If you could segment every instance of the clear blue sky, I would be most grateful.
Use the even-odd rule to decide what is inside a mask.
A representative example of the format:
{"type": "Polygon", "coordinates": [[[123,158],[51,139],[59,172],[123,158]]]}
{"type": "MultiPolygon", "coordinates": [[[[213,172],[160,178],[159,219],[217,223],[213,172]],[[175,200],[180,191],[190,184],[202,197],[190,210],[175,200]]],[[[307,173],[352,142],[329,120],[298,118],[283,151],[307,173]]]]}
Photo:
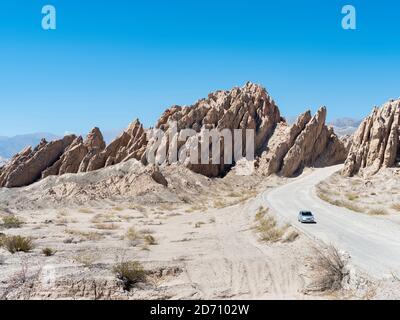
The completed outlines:
{"type": "Polygon", "coordinates": [[[343,1],[287,1],[246,1],[170,0],[166,1],[79,0],[5,0],[0,2],[0,136],[42,131],[60,134],[69,131],[84,133],[94,126],[106,129],[123,128],[134,118],[139,117],[146,126],[152,125],[164,109],[174,104],[189,104],[217,89],[227,89],[250,80],[264,85],[276,101],[285,117],[296,115],[310,107],[314,112],[319,105],[327,105],[330,119],[345,116],[360,118],[368,114],[373,106],[400,96],[400,5],[398,1],[355,0],[343,1]],[[41,7],[46,4],[54,4],[57,10],[57,31],[44,31],[41,27],[41,7]],[[341,7],[346,4],[353,4],[357,10],[357,31],[346,31],[341,28],[341,7]]]}

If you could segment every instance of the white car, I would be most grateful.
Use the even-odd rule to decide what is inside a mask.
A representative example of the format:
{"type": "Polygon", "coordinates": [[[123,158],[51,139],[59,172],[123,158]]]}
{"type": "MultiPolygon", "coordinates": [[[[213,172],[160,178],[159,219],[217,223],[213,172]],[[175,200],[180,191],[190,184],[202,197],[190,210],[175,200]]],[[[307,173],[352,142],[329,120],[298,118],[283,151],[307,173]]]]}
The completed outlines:
{"type": "Polygon", "coordinates": [[[316,223],[313,214],[309,211],[300,211],[298,215],[298,221],[302,223],[316,223]]]}

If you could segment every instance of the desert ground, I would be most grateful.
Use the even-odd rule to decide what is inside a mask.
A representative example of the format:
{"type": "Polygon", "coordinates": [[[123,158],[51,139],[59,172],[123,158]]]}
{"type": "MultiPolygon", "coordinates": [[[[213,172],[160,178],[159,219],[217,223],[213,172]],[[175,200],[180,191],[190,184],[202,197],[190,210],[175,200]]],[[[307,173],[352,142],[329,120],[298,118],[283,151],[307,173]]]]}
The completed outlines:
{"type": "MultiPolygon", "coordinates": [[[[307,169],[298,178],[262,177],[252,172],[250,164],[238,165],[224,178],[210,179],[179,166],[164,167],[161,172],[168,182],[168,188],[153,181],[138,161],[132,160],[95,172],[50,177],[28,187],[0,190],[0,212],[3,219],[2,238],[21,236],[32,241],[32,247],[24,252],[11,253],[4,241],[0,253],[0,298],[5,299],[343,299],[347,298],[364,299],[398,297],[400,283],[396,273],[380,272],[379,268],[366,269],[366,261],[358,256],[351,239],[347,242],[336,242],[333,236],[338,231],[330,228],[340,223],[325,216],[324,208],[331,205],[321,200],[311,204],[318,220],[316,225],[300,226],[296,219],[298,210],[309,204],[306,198],[292,192],[301,186],[305,193],[322,179],[338,170],[338,166],[322,169],[307,169]],[[117,267],[132,262],[143,275],[132,283],[118,273],[117,267]],[[6,225],[4,217],[14,217],[18,223],[6,225]],[[283,200],[286,204],[284,211],[280,205],[283,200]]],[[[399,241],[393,233],[387,233],[388,250],[396,250],[391,241],[399,241]]],[[[369,219],[373,229],[376,217],[360,215],[360,219],[369,219]]],[[[388,229],[385,221],[385,230],[396,232],[400,225],[394,225],[388,229]]],[[[347,238],[350,229],[343,226],[343,238],[347,238]]],[[[393,266],[399,262],[392,257],[393,266]]]]}

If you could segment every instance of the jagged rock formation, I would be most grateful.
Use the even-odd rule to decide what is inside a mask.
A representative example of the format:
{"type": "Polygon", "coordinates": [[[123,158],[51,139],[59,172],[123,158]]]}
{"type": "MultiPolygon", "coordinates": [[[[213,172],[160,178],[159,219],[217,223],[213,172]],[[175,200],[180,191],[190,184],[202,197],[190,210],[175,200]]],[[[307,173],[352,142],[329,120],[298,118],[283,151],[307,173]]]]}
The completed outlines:
{"type": "MultiPolygon", "coordinates": [[[[199,141],[205,141],[205,132],[201,129],[217,130],[230,129],[234,141],[233,129],[254,129],[254,150],[257,155],[264,149],[270,136],[278,123],[282,121],[279,110],[275,103],[263,87],[248,82],[245,86],[227,91],[219,91],[209,94],[208,98],[200,100],[193,105],[187,107],[175,106],[165,111],[157,123],[156,128],[161,129],[166,133],[162,138],[158,146],[156,139],[150,139],[148,149],[154,151],[156,163],[160,165],[171,162],[169,155],[184,147],[186,151],[187,160],[183,163],[193,171],[211,177],[223,175],[232,165],[223,163],[224,149],[223,138],[218,138],[221,147],[219,164],[212,164],[211,140],[206,142],[206,147],[202,149],[199,141]],[[194,129],[195,135],[180,143],[177,138],[183,129],[194,129]],[[190,152],[196,145],[199,149],[198,165],[190,161],[190,152]],[[210,150],[209,163],[203,164],[200,154],[205,148],[210,150]],[[173,132],[172,124],[176,124],[176,133],[173,132]]],[[[243,140],[242,146],[244,150],[246,145],[246,134],[239,138],[243,140]]]]}
{"type": "Polygon", "coordinates": [[[75,173],[85,171],[81,168],[84,168],[83,160],[86,158],[99,153],[105,148],[105,143],[101,132],[98,128],[94,128],[88,135],[85,141],[83,141],[82,137],[77,137],[72,143],[65,151],[60,158],[50,167],[45,170],[42,174],[42,178],[52,175],[60,175],[68,173],[75,173]]]}
{"type": "Polygon", "coordinates": [[[187,107],[174,106],[166,110],[158,121],[154,129],[145,130],[139,120],[135,120],[124,132],[107,146],[99,129],[95,128],[89,133],[86,139],[72,135],[59,140],[48,143],[44,140],[33,152],[29,147],[16,155],[7,165],[0,169],[0,187],[18,187],[28,185],[47,176],[93,171],[133,159],[139,160],[144,164],[155,165],[150,174],[151,178],[158,183],[167,186],[167,182],[157,170],[157,165],[168,165],[178,161],[193,171],[209,177],[223,176],[242,157],[259,158],[256,162],[259,171],[267,175],[275,173],[290,177],[306,166],[320,166],[338,163],[345,160],[347,149],[330,128],[325,125],[326,109],[322,107],[313,118],[309,111],[302,114],[292,126],[288,126],[285,120],[281,117],[279,109],[263,87],[249,82],[245,85],[228,91],[217,91],[187,107]],[[216,141],[210,138],[206,129],[217,132],[216,141]],[[232,164],[224,161],[225,151],[232,159],[232,164]],[[214,154],[214,147],[220,145],[220,152],[214,154]],[[195,148],[198,152],[193,158],[191,153],[195,148]],[[235,145],[241,145],[242,149],[235,149],[235,145]],[[250,144],[249,155],[245,150],[250,144]],[[162,135],[158,136],[154,134],[161,131],[162,135]],[[190,129],[190,135],[183,129],[190,129]],[[225,144],[231,139],[233,144],[225,144]],[[240,133],[235,129],[243,129],[240,133]]]}
{"type": "Polygon", "coordinates": [[[37,147],[33,150],[29,147],[25,149],[20,153],[13,157],[13,159],[4,167],[0,170],[0,187],[8,187],[8,188],[24,186],[28,185],[40,179],[42,172],[53,165],[73,142],[77,137],[73,135],[68,135],[62,139],[50,142],[43,139],[37,147]]]}
{"type": "Polygon", "coordinates": [[[375,108],[370,116],[367,117],[361,124],[354,136],[351,149],[346,160],[344,169],[342,171],[343,176],[352,176],[362,170],[363,174],[372,175],[376,173],[383,167],[394,167],[400,160],[400,100],[393,100],[383,105],[381,108],[375,108]]]}
{"type": "Polygon", "coordinates": [[[258,162],[258,168],[261,173],[268,175],[275,173],[288,177],[292,176],[307,166],[323,166],[336,164],[344,161],[347,155],[347,151],[344,145],[338,138],[330,127],[325,126],[326,114],[326,107],[321,107],[313,118],[309,110],[299,116],[293,125],[289,126],[284,122],[279,124],[273,135],[269,141],[267,149],[261,156],[258,162]]]}
{"type": "Polygon", "coordinates": [[[86,170],[82,169],[81,171],[91,171],[112,165],[135,158],[135,159],[140,160],[145,152],[147,143],[146,132],[137,118],[124,132],[107,146],[104,150],[99,153],[94,155],[87,160],[88,162],[86,170]]]}

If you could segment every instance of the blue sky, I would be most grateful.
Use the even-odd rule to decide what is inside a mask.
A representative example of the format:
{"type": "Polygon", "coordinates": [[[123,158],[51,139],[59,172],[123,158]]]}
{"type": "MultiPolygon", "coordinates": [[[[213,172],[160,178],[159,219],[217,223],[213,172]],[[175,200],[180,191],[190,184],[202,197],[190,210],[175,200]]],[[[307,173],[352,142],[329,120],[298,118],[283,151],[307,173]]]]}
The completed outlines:
{"type": "Polygon", "coordinates": [[[296,115],[309,108],[314,111],[321,105],[327,105],[330,119],[346,116],[360,118],[368,114],[373,106],[400,96],[400,5],[398,1],[355,0],[343,1],[287,1],[234,1],[192,1],[188,0],[150,1],[107,0],[99,1],[56,0],[50,1],[5,0],[0,2],[0,136],[42,131],[61,134],[67,131],[83,133],[95,126],[105,129],[124,128],[137,116],[147,126],[152,125],[164,109],[174,104],[190,104],[212,91],[242,85],[248,80],[262,84],[277,102],[284,116],[296,115]],[[53,4],[57,10],[57,31],[44,31],[41,27],[41,7],[47,4],[53,4]],[[353,4],[357,11],[357,30],[351,31],[341,29],[341,7],[346,4],[353,4]]]}

